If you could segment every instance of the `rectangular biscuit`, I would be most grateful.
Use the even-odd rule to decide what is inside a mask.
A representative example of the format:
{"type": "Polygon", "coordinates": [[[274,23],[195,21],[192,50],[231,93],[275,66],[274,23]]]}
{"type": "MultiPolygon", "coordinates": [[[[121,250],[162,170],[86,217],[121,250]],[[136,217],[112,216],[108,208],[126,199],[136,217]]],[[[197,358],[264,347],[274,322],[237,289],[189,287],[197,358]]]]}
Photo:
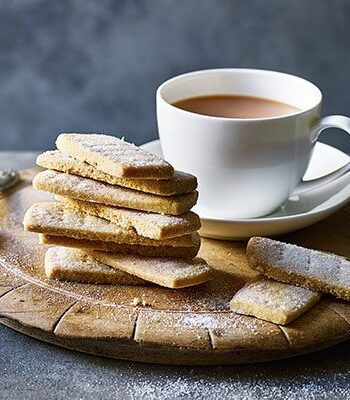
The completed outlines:
{"type": "Polygon", "coordinates": [[[201,225],[198,215],[190,211],[179,216],[161,215],[163,214],[141,212],[139,211],[111,206],[58,196],[56,196],[56,199],[79,209],[91,215],[106,219],[126,229],[133,229],[141,236],[158,240],[180,236],[197,231],[201,225]]]}
{"type": "Polygon", "coordinates": [[[174,173],[173,167],[163,159],[151,153],[121,139],[112,136],[101,134],[93,134],[61,133],[56,140],[56,145],[59,150],[78,160],[89,164],[104,172],[118,177],[137,178],[166,179],[172,177],[174,173]]]}
{"type": "Polygon", "coordinates": [[[247,251],[247,257],[250,266],[264,275],[279,281],[293,284],[305,287],[318,292],[329,293],[339,298],[350,301],[350,262],[343,257],[290,244],[280,242],[270,239],[258,237],[254,237],[248,242],[247,251]]]}
{"type": "Polygon", "coordinates": [[[116,185],[144,192],[164,196],[169,196],[193,192],[197,187],[197,180],[195,176],[184,172],[175,171],[173,177],[166,179],[159,180],[155,179],[137,179],[116,177],[99,170],[86,162],[82,162],[69,156],[57,150],[52,151],[48,151],[38,156],[36,162],[40,166],[46,168],[55,170],[66,173],[80,176],[108,183],[112,185],[116,185]]]}
{"type": "Polygon", "coordinates": [[[192,246],[197,233],[190,234],[168,239],[157,240],[146,238],[137,234],[133,229],[125,229],[118,225],[104,219],[87,214],[67,204],[59,203],[44,202],[32,205],[25,214],[23,222],[25,230],[32,232],[42,233],[60,236],[66,236],[78,239],[86,239],[119,243],[136,244],[140,244],[150,246],[171,246],[175,247],[180,246],[192,246]]]}
{"type": "Polygon", "coordinates": [[[48,277],[52,279],[83,283],[122,285],[143,285],[147,283],[143,279],[111,267],[99,262],[79,249],[60,247],[52,247],[47,250],[45,257],[45,272],[48,277]]]}
{"type": "Polygon", "coordinates": [[[177,247],[169,246],[151,246],[119,243],[82,239],[77,239],[69,237],[43,234],[39,234],[39,243],[43,244],[85,249],[101,250],[101,251],[125,254],[139,255],[153,257],[193,258],[198,254],[200,243],[199,236],[195,238],[192,246],[181,246],[177,247]]]}
{"type": "Polygon", "coordinates": [[[258,318],[278,324],[285,325],[294,320],[311,308],[322,296],[318,293],[305,288],[279,282],[264,278],[255,281],[246,283],[233,297],[230,303],[231,310],[239,314],[254,316],[258,318]]]}
{"type": "Polygon", "coordinates": [[[127,208],[164,214],[179,215],[189,211],[196,203],[198,196],[198,192],[194,191],[186,194],[165,197],[147,193],[143,193],[135,190],[112,185],[90,179],[51,170],[47,170],[37,174],[33,181],[34,188],[66,197],[70,197],[76,199],[127,208]]]}
{"type": "Polygon", "coordinates": [[[171,258],[151,258],[118,254],[107,253],[99,251],[87,251],[87,253],[97,260],[110,266],[137,276],[143,279],[166,287],[175,289],[197,285],[209,281],[213,276],[213,270],[203,259],[197,258],[190,260],[175,260],[171,258]]]}

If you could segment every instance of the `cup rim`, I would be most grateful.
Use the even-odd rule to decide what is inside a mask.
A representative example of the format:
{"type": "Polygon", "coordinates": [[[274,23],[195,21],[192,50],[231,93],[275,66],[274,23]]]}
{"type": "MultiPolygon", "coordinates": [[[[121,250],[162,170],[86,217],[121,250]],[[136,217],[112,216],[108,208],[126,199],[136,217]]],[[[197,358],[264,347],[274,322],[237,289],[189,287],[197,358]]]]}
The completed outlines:
{"type": "Polygon", "coordinates": [[[156,94],[157,101],[159,99],[170,108],[186,115],[193,115],[203,119],[223,121],[233,121],[243,123],[248,123],[257,121],[272,121],[296,117],[307,113],[319,106],[322,101],[322,92],[318,86],[308,80],[292,74],[273,70],[248,68],[218,68],[212,69],[197,70],[181,74],[164,81],[157,89],[156,94]],[[317,99],[313,105],[300,111],[294,113],[283,115],[270,117],[248,118],[232,118],[216,116],[212,116],[191,112],[177,107],[165,100],[161,92],[168,85],[178,80],[196,75],[212,73],[220,73],[222,72],[242,72],[255,73],[257,72],[270,73],[292,77],[303,83],[311,86],[315,91],[317,99]]]}

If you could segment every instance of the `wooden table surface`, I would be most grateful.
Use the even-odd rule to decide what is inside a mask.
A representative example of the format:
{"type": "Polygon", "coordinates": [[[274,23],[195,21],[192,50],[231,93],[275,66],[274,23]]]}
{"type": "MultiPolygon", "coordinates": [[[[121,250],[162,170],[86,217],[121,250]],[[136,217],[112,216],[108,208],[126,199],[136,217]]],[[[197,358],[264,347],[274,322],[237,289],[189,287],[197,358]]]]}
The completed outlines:
{"type": "MultiPolygon", "coordinates": [[[[189,367],[149,365],[101,358],[63,349],[29,338],[0,325],[0,363],[1,367],[0,382],[0,399],[56,399],[60,398],[79,399],[199,399],[203,398],[218,399],[276,399],[281,398],[290,399],[350,399],[350,341],[317,353],[293,359],[253,365],[214,367],[189,367]]],[[[34,166],[35,153],[25,152],[0,152],[0,167],[28,168],[34,166]]]]}

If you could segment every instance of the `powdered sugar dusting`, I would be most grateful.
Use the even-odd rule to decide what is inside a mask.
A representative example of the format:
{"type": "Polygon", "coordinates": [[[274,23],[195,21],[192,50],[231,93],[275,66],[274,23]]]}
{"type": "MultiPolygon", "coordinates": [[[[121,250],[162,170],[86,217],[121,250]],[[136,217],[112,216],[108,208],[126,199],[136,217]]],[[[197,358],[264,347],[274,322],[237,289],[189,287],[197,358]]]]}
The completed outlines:
{"type": "Polygon", "coordinates": [[[104,252],[92,251],[88,251],[87,254],[91,255],[97,260],[110,266],[124,271],[137,276],[148,281],[167,287],[184,287],[194,285],[205,282],[211,279],[213,275],[213,271],[203,259],[196,258],[189,260],[185,260],[169,258],[150,258],[130,255],[114,254],[109,254],[104,252]]]}
{"type": "Polygon", "coordinates": [[[164,160],[145,150],[125,141],[115,137],[101,134],[83,134],[69,133],[67,134],[60,134],[57,139],[56,144],[58,149],[81,161],[94,165],[99,169],[105,172],[117,176],[132,176],[136,173],[135,177],[166,178],[173,176],[174,171],[171,165],[164,160]]]}
{"type": "Polygon", "coordinates": [[[287,313],[296,309],[302,308],[311,301],[319,298],[318,293],[305,288],[266,279],[260,279],[260,280],[248,283],[234,295],[233,302],[245,302],[249,304],[255,304],[269,308],[277,309],[287,313]]]}
{"type": "Polygon", "coordinates": [[[83,134],[72,133],[68,134],[62,134],[57,137],[57,146],[59,150],[62,145],[62,140],[64,139],[68,142],[74,143],[89,151],[100,154],[112,161],[122,164],[130,164],[138,167],[154,165],[157,166],[169,165],[166,161],[143,149],[116,137],[102,134],[83,134]]]}
{"type": "Polygon", "coordinates": [[[176,171],[172,177],[168,179],[160,179],[124,178],[118,177],[108,174],[85,162],[80,161],[62,152],[56,150],[54,151],[48,151],[38,156],[37,160],[37,164],[42,167],[80,176],[93,179],[115,185],[126,187],[144,192],[167,196],[191,192],[197,188],[197,179],[192,175],[184,172],[176,171]]]}
{"type": "Polygon", "coordinates": [[[350,261],[343,257],[337,255],[314,250],[270,239],[257,237],[249,240],[247,251],[248,259],[251,266],[264,274],[276,279],[295,284],[305,286],[316,291],[333,294],[338,297],[349,300],[350,298],[350,261]]]}
{"type": "Polygon", "coordinates": [[[59,195],[87,201],[146,211],[175,215],[181,214],[189,210],[196,203],[198,195],[196,191],[190,193],[174,196],[158,196],[153,194],[140,192],[135,190],[113,185],[74,175],[67,174],[51,170],[47,170],[37,174],[33,181],[33,185],[36,189],[50,192],[59,195]]]}
{"type": "Polygon", "coordinates": [[[163,400],[192,399],[203,399],[220,400],[224,399],[239,400],[275,400],[279,399],[292,400],[305,399],[309,400],[330,399],[344,400],[349,398],[350,391],[347,384],[350,375],[346,371],[332,374],[332,384],[325,368],[322,374],[313,373],[311,369],[295,367],[296,371],[300,370],[300,374],[288,375],[288,369],[284,366],[283,370],[285,375],[281,374],[281,363],[269,364],[234,367],[212,367],[180,369],[162,366],[160,371],[159,367],[148,368],[147,372],[141,367],[130,366],[130,372],[132,371],[134,378],[127,381],[125,395],[131,399],[163,400]]]}
{"type": "MultiPolygon", "coordinates": [[[[350,398],[350,390],[349,385],[350,373],[348,368],[349,346],[343,345],[337,350],[330,350],[305,357],[269,363],[234,366],[205,366],[201,367],[157,365],[112,360],[60,350],[52,346],[45,346],[23,338],[23,344],[34,346],[40,362],[28,363],[19,362],[23,356],[23,349],[4,349],[6,357],[14,352],[14,358],[8,357],[8,362],[3,363],[2,371],[7,383],[2,389],[3,398],[20,398],[24,385],[27,399],[45,397],[51,399],[57,398],[123,400],[227,400],[346,400],[350,398]],[[43,376],[50,380],[50,393],[48,393],[47,385],[43,385],[43,376]],[[48,370],[47,366],[55,359],[54,365],[48,370]]],[[[13,334],[6,337],[12,342],[13,334]]],[[[34,349],[30,346],[29,351],[34,349]]]]}

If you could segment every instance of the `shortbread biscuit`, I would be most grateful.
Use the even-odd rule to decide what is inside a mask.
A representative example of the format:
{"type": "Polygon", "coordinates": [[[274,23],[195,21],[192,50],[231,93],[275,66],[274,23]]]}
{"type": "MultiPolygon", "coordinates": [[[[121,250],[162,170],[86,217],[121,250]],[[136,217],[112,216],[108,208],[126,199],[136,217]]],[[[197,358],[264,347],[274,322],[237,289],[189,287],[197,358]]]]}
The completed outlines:
{"type": "Polygon", "coordinates": [[[267,276],[279,281],[293,284],[305,287],[318,292],[329,293],[339,298],[350,301],[350,262],[343,257],[276,241],[270,239],[258,237],[254,237],[248,242],[247,251],[247,256],[249,264],[252,268],[267,276]]]}
{"type": "Polygon", "coordinates": [[[134,190],[112,185],[87,178],[83,178],[75,175],[71,175],[51,170],[47,170],[37,174],[33,181],[34,188],[66,197],[71,197],[76,199],[121,207],[164,214],[179,215],[189,211],[196,203],[198,196],[198,192],[194,191],[190,193],[174,196],[159,196],[134,190]]]}
{"type": "Polygon", "coordinates": [[[125,229],[118,225],[104,219],[87,214],[67,204],[45,202],[32,205],[27,211],[24,218],[24,227],[27,231],[62,236],[66,236],[81,239],[95,240],[119,243],[136,244],[140,244],[150,246],[171,246],[175,247],[180,246],[193,246],[194,238],[199,234],[195,233],[168,239],[156,240],[143,237],[139,235],[132,229],[125,229]]]}
{"type": "Polygon", "coordinates": [[[193,192],[197,187],[197,180],[195,176],[184,172],[175,171],[174,176],[168,179],[156,180],[158,179],[143,179],[119,178],[109,174],[104,173],[88,163],[77,160],[57,150],[53,151],[48,151],[38,156],[36,161],[38,165],[42,167],[88,178],[108,183],[112,185],[116,185],[148,193],[164,196],[169,196],[193,192]]]}
{"type": "Polygon", "coordinates": [[[237,313],[241,314],[254,316],[258,318],[278,324],[285,325],[294,320],[311,308],[322,296],[318,293],[305,288],[274,281],[269,279],[262,278],[255,281],[246,283],[233,297],[230,303],[231,310],[237,313]]]}
{"type": "Polygon", "coordinates": [[[197,258],[190,260],[179,260],[160,258],[151,258],[118,254],[107,253],[99,251],[87,251],[87,253],[97,260],[110,266],[137,276],[143,279],[166,287],[175,289],[197,285],[209,281],[213,276],[213,270],[203,259],[197,258]]]}
{"type": "Polygon", "coordinates": [[[143,279],[111,267],[99,262],[79,249],[60,247],[52,247],[47,250],[45,257],[45,272],[48,277],[52,279],[83,283],[103,284],[122,285],[142,285],[147,284],[143,279]]]}
{"type": "Polygon", "coordinates": [[[198,254],[200,243],[199,236],[195,238],[192,246],[181,246],[177,247],[169,246],[151,246],[127,244],[81,239],[75,239],[70,237],[39,234],[39,243],[44,244],[85,249],[90,249],[116,253],[139,255],[151,257],[162,257],[185,258],[193,258],[198,254]]]}
{"type": "Polygon", "coordinates": [[[134,229],[138,235],[149,238],[158,240],[180,236],[197,231],[201,225],[198,215],[190,211],[179,216],[172,216],[153,213],[149,213],[95,203],[57,196],[56,199],[72,206],[89,214],[106,219],[126,229],[134,229]]]}
{"type": "Polygon", "coordinates": [[[102,134],[86,134],[64,133],[59,135],[56,141],[57,148],[63,152],[76,159],[94,166],[98,169],[104,172],[118,177],[164,179],[172,177],[174,173],[173,167],[163,159],[154,155],[151,153],[116,137],[102,134]]]}

